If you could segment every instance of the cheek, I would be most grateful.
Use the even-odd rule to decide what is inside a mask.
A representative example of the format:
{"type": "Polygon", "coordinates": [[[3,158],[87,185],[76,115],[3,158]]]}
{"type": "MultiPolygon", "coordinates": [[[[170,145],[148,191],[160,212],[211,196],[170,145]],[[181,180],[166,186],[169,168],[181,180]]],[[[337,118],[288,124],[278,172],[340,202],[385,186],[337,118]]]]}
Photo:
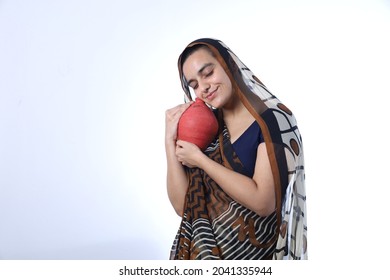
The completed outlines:
{"type": "Polygon", "coordinates": [[[233,89],[232,84],[229,78],[227,76],[225,80],[224,78],[223,85],[224,83],[224,87],[228,94],[232,93],[233,89]]]}
{"type": "Polygon", "coordinates": [[[231,89],[232,89],[232,85],[231,81],[227,75],[225,77],[225,82],[228,88],[231,89]]]}
{"type": "Polygon", "coordinates": [[[223,71],[219,77],[219,81],[225,85],[225,88],[231,89],[232,87],[232,85],[231,80],[230,80],[228,75],[224,72],[223,71]]]}

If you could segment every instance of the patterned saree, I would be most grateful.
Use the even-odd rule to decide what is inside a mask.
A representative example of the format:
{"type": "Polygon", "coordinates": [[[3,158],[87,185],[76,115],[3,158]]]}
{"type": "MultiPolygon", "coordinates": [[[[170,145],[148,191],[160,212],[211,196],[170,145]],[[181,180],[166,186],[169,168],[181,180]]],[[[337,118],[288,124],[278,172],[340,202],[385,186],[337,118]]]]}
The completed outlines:
{"type": "MultiPolygon", "coordinates": [[[[271,165],[275,185],[276,211],[267,217],[262,217],[231,199],[204,171],[198,168],[186,168],[189,182],[181,224],[172,247],[170,259],[294,259],[307,259],[307,238],[304,160],[301,136],[292,112],[273,95],[267,89],[260,81],[238,58],[230,49],[219,40],[209,39],[198,39],[187,46],[202,44],[209,47],[230,78],[234,90],[247,109],[254,117],[261,129],[271,165]]],[[[217,114],[220,128],[218,137],[213,141],[205,151],[206,155],[215,161],[237,172],[243,173],[243,166],[234,150],[229,137],[229,132],[224,124],[221,112],[217,114]]],[[[186,94],[186,101],[192,100],[191,94],[182,72],[180,55],[178,66],[183,88],[186,94]]]]}

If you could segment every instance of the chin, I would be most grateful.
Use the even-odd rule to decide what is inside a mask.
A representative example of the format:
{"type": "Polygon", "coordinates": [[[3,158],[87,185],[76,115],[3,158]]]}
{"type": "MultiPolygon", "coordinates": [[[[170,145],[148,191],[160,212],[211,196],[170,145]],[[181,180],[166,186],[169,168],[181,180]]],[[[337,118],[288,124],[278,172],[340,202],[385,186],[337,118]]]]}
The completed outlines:
{"type": "Polygon", "coordinates": [[[224,107],[225,103],[224,104],[223,100],[216,99],[214,100],[210,103],[207,103],[214,108],[220,109],[224,107]]]}
{"type": "Polygon", "coordinates": [[[217,109],[221,108],[223,106],[219,106],[221,105],[215,102],[207,103],[206,101],[206,104],[210,107],[217,109]]]}

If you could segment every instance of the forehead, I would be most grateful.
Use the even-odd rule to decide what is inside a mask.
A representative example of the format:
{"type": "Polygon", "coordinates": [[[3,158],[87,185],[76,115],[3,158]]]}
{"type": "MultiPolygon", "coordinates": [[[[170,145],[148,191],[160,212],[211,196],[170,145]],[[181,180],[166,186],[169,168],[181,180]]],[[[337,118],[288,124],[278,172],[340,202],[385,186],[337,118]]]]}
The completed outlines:
{"type": "Polygon", "coordinates": [[[196,76],[201,69],[207,64],[218,64],[218,62],[212,55],[209,51],[203,48],[197,50],[190,55],[188,57],[185,61],[183,65],[183,73],[186,78],[191,78],[188,76],[196,76]]]}

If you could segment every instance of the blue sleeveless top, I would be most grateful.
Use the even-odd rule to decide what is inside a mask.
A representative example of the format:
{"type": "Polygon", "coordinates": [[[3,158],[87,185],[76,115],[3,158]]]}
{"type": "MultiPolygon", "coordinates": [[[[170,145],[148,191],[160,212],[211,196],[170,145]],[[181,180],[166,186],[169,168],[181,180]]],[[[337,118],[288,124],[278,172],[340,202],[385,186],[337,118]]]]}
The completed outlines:
{"type": "Polygon", "coordinates": [[[262,133],[259,125],[255,120],[233,144],[232,143],[233,148],[244,167],[243,171],[245,175],[252,178],[254,174],[254,170],[257,156],[257,151],[258,145],[264,141],[262,133]]]}

